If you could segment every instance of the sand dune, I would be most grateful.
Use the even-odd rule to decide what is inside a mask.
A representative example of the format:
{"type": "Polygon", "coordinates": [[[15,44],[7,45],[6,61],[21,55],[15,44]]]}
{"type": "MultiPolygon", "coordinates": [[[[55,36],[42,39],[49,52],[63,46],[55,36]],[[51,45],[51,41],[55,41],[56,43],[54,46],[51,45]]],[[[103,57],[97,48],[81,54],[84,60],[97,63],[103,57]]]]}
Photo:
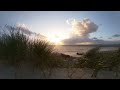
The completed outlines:
{"type": "Polygon", "coordinates": [[[33,72],[33,70],[29,68],[26,68],[19,70],[12,67],[8,67],[3,65],[0,65],[0,79],[116,79],[120,79],[120,75],[116,78],[115,75],[115,73],[111,71],[101,71],[99,72],[97,77],[95,78],[91,78],[92,70],[90,69],[84,68],[86,69],[81,69],[77,68],[76,70],[76,68],[72,69],[68,69],[64,68],[54,69],[51,76],[49,77],[45,77],[47,78],[43,77],[43,76],[39,70],[37,70],[33,72]],[[69,75],[73,72],[74,72],[71,76],[69,75]],[[68,72],[69,70],[69,74],[68,72]]]}

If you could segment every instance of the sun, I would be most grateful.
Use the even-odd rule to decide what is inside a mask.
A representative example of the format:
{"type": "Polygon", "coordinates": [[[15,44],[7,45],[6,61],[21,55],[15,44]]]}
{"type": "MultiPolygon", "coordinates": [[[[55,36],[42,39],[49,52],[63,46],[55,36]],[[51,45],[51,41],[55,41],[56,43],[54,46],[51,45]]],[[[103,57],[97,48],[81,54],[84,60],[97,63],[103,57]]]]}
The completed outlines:
{"type": "Polygon", "coordinates": [[[53,32],[55,33],[49,33],[47,36],[47,40],[50,42],[56,44],[54,45],[58,45],[61,44],[59,45],[63,44],[62,41],[62,39],[63,41],[66,37],[64,34],[56,32],[57,33],[53,32]]]}

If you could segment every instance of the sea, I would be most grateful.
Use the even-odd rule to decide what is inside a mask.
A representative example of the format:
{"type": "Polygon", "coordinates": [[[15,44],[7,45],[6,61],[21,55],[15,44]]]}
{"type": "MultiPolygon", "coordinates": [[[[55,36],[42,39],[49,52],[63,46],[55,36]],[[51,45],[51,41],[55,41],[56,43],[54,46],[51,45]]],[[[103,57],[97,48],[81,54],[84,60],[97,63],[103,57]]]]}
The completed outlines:
{"type": "MultiPolygon", "coordinates": [[[[61,53],[75,57],[79,57],[82,55],[78,55],[75,53],[79,52],[77,53],[85,53],[91,49],[97,47],[93,45],[57,45],[55,46],[54,47],[54,51],[60,53],[61,53]]],[[[104,51],[117,50],[118,48],[118,46],[101,46],[100,51],[104,51]]]]}

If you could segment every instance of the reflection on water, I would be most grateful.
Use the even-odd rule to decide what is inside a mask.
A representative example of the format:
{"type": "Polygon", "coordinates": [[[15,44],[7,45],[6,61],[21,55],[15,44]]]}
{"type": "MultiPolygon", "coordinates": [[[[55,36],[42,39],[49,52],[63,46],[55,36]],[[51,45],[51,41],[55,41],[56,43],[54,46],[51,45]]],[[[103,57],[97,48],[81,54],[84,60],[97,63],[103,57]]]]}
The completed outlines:
{"type": "MultiPolygon", "coordinates": [[[[60,46],[55,46],[54,49],[55,52],[63,53],[69,55],[77,57],[79,57],[81,56],[76,54],[77,52],[82,53],[84,53],[91,49],[95,47],[96,46],[74,46],[76,45],[68,46],[70,45],[64,46],[62,46],[58,45],[60,46]]],[[[117,47],[101,47],[100,51],[107,51],[112,50],[116,50],[119,48],[117,47]]]]}

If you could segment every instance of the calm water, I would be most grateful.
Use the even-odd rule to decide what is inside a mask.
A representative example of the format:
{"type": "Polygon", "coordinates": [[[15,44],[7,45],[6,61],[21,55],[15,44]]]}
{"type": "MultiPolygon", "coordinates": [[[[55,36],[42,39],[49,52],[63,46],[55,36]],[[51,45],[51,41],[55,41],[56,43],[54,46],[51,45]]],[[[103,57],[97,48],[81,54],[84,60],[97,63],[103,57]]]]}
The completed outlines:
{"type": "MultiPolygon", "coordinates": [[[[54,49],[54,51],[61,53],[62,53],[76,57],[80,57],[80,55],[75,54],[78,52],[82,53],[83,52],[84,53],[91,49],[95,47],[96,46],[55,46],[54,49]]],[[[112,47],[114,46],[110,47],[111,46],[107,47],[101,47],[101,49],[99,50],[103,51],[116,50],[119,48],[117,47],[112,47]]]]}

